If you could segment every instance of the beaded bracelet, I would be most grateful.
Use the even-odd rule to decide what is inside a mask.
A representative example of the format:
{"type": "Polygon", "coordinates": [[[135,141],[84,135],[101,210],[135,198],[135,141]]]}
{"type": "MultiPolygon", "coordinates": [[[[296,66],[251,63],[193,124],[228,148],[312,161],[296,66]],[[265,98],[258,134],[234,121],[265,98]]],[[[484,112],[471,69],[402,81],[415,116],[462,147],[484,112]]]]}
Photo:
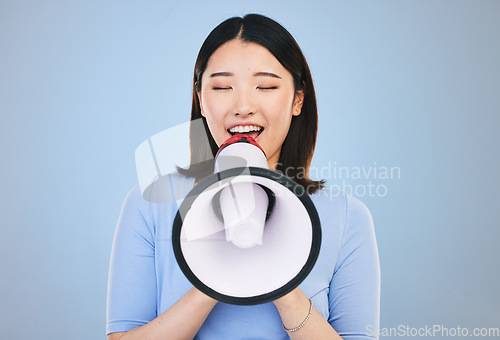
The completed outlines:
{"type": "Polygon", "coordinates": [[[311,299],[309,299],[310,303],[310,307],[309,312],[307,316],[303,322],[298,326],[294,328],[290,329],[288,329],[284,326],[283,322],[282,325],[283,328],[286,332],[291,333],[289,332],[294,332],[300,329],[306,324],[312,313],[313,308],[313,304],[311,299]]]}

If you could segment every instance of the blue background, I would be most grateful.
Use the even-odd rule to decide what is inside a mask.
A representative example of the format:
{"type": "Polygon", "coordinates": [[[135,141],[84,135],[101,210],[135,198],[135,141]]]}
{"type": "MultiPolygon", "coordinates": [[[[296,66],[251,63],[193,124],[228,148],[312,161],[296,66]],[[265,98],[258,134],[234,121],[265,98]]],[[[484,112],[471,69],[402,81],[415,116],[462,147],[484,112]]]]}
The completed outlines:
{"type": "MultiPolygon", "coordinates": [[[[284,25],[295,37],[306,55],[315,80],[320,117],[319,135],[314,167],[399,167],[400,178],[372,180],[388,189],[385,197],[358,195],[371,211],[375,224],[382,270],[381,326],[387,328],[402,324],[417,328],[435,325],[450,327],[500,327],[499,179],[500,75],[500,1],[382,1],[322,2],[256,1],[249,3],[230,1],[185,2],[177,1],[0,1],[0,141],[1,159],[0,182],[0,339],[104,339],[107,278],[112,239],[123,198],[137,182],[134,159],[135,147],[153,134],[188,120],[190,110],[192,71],[198,50],[211,29],[230,16],[256,12],[268,15],[284,25]]],[[[368,179],[348,179],[351,185],[367,185],[368,179]]],[[[342,180],[331,178],[330,186],[342,180]]]]}

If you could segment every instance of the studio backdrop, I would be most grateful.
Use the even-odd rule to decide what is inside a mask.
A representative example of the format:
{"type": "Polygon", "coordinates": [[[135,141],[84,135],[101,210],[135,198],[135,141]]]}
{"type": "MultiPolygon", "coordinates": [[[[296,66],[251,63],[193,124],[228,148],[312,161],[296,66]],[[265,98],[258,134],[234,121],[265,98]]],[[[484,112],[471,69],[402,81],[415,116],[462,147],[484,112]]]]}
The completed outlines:
{"type": "Polygon", "coordinates": [[[448,339],[463,333],[483,335],[500,326],[500,268],[498,200],[500,101],[500,1],[311,1],[243,1],[51,1],[5,0],[0,1],[0,141],[1,148],[0,243],[0,339],[104,339],[107,283],[112,240],[123,199],[138,182],[134,157],[136,148],[154,134],[189,121],[192,77],[196,54],[209,31],[227,17],[254,12],[276,19],[291,32],[302,48],[312,72],[319,108],[319,134],[310,177],[326,180],[326,196],[342,190],[360,199],[372,213],[380,257],[382,280],[380,330],[381,338],[403,338],[433,328],[435,338],[448,339]]]}

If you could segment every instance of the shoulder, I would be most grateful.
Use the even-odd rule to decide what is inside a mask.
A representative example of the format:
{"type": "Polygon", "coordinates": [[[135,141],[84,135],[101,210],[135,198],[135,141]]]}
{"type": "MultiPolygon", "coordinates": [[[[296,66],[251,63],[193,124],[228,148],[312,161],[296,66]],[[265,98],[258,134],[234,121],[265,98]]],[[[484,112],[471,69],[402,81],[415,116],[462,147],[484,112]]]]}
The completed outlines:
{"type": "Polygon", "coordinates": [[[118,225],[118,229],[123,230],[139,229],[141,225],[145,229],[151,229],[150,216],[150,203],[143,196],[140,186],[136,185],[129,191],[124,200],[120,214],[118,225]]]}
{"type": "Polygon", "coordinates": [[[135,185],[128,193],[125,198],[122,210],[126,208],[127,209],[141,210],[143,212],[150,212],[152,205],[163,204],[169,204],[178,202],[184,199],[185,197],[193,187],[194,179],[177,174],[170,174],[153,180],[148,186],[142,186],[139,184],[135,185]]]}
{"type": "Polygon", "coordinates": [[[346,223],[346,209],[347,205],[346,198],[346,193],[342,191],[330,191],[325,188],[325,189],[319,191],[312,195],[311,198],[318,213],[320,219],[323,237],[328,244],[336,243],[341,239],[344,232],[344,228],[346,223]]]}
{"type": "Polygon", "coordinates": [[[125,202],[128,202],[138,204],[147,203],[147,200],[144,199],[143,194],[139,185],[138,183],[137,185],[136,185],[130,189],[125,198],[125,202]]]}
{"type": "Polygon", "coordinates": [[[124,202],[122,208],[121,215],[125,214],[128,212],[133,211],[137,212],[138,211],[142,213],[147,213],[148,209],[149,203],[145,198],[144,200],[143,194],[139,185],[136,185],[132,188],[131,188],[125,197],[124,202]]]}
{"type": "Polygon", "coordinates": [[[365,222],[373,226],[372,216],[369,210],[365,204],[359,199],[348,194],[346,194],[346,210],[347,222],[351,223],[356,222],[365,222]]]}
{"type": "Polygon", "coordinates": [[[324,236],[328,239],[329,243],[334,242],[341,248],[350,247],[354,248],[362,244],[371,243],[375,243],[375,234],[372,216],[366,205],[359,199],[343,191],[329,191],[323,190],[311,197],[315,205],[321,220],[322,228],[324,236]]]}
{"type": "Polygon", "coordinates": [[[320,207],[339,208],[353,212],[361,214],[369,214],[369,210],[363,202],[357,198],[346,192],[341,190],[329,190],[326,188],[318,191],[314,194],[310,196],[315,205],[319,205],[320,207]]]}
{"type": "Polygon", "coordinates": [[[370,268],[374,270],[378,270],[378,252],[372,215],[366,205],[359,199],[349,194],[345,194],[345,221],[340,250],[336,266],[336,271],[340,266],[352,263],[362,263],[362,266],[366,272],[370,268]]]}
{"type": "Polygon", "coordinates": [[[185,197],[193,185],[194,180],[181,175],[171,174],[156,179],[145,187],[139,184],[135,186],[130,190],[125,198],[120,215],[120,225],[125,229],[142,230],[141,234],[156,235],[158,226],[170,223],[174,216],[180,203],[185,197]]]}
{"type": "Polygon", "coordinates": [[[366,205],[359,199],[341,190],[328,191],[326,188],[310,196],[320,215],[329,215],[331,216],[335,215],[341,218],[344,225],[361,220],[372,221],[372,217],[370,212],[366,205]]]}
{"type": "Polygon", "coordinates": [[[371,238],[374,233],[374,228],[372,215],[366,205],[362,201],[357,198],[347,194],[346,197],[346,225],[345,227],[346,233],[349,232],[361,238],[371,238]]]}
{"type": "Polygon", "coordinates": [[[193,188],[194,182],[194,178],[190,177],[187,177],[177,173],[174,173],[159,177],[156,177],[146,184],[142,184],[138,186],[143,198],[150,203],[174,203],[184,199],[188,192],[193,188]]]}

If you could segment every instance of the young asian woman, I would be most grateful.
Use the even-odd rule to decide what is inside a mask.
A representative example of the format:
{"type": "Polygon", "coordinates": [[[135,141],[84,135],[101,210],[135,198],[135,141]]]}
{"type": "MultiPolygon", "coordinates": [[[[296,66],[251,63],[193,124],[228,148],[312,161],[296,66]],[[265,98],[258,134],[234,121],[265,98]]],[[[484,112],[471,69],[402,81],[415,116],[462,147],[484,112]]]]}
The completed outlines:
{"type": "Polygon", "coordinates": [[[219,302],[194,288],[182,274],[173,256],[169,234],[177,208],[176,204],[155,204],[144,199],[137,187],[126,197],[118,224],[113,245],[108,292],[107,330],[108,340],[129,339],[377,339],[367,331],[378,327],[380,302],[380,269],[372,218],[367,208],[357,199],[342,192],[328,196],[323,190],[324,182],[311,180],[308,175],[316,141],[318,118],[314,88],[309,67],[297,43],[287,30],[273,20],[262,15],[250,14],[242,18],[236,17],[226,20],[213,30],[202,45],[195,66],[191,120],[202,119],[209,141],[208,148],[191,143],[191,166],[171,178],[182,185],[192,186],[213,172],[213,168],[199,161],[215,154],[224,141],[237,132],[245,131],[255,139],[265,152],[270,169],[283,173],[304,187],[311,196],[320,216],[323,236],[320,255],[312,272],[297,288],[273,302],[254,306],[237,306],[219,302]]]}

